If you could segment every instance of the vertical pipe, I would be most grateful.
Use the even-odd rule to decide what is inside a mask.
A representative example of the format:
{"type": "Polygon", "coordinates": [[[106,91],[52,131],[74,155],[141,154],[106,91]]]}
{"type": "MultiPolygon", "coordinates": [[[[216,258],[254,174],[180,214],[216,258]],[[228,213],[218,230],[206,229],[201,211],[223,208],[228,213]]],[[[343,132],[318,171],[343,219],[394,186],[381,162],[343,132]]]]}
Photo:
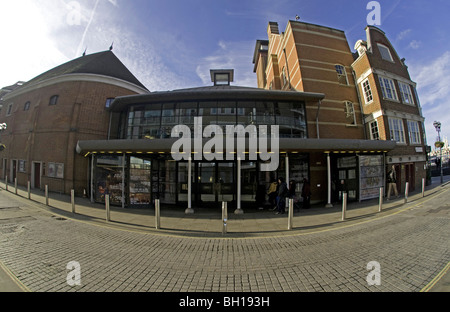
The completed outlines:
{"type": "Polygon", "coordinates": [[[5,178],[5,190],[8,191],[8,175],[6,175],[5,178]]]}
{"type": "MultiPolygon", "coordinates": [[[[289,178],[290,180],[289,173],[289,157],[287,152],[286,153],[285,166],[286,176],[286,180],[287,186],[289,189],[289,178]]],[[[286,206],[284,207],[289,208],[289,203],[290,202],[286,201],[286,206]]]]}

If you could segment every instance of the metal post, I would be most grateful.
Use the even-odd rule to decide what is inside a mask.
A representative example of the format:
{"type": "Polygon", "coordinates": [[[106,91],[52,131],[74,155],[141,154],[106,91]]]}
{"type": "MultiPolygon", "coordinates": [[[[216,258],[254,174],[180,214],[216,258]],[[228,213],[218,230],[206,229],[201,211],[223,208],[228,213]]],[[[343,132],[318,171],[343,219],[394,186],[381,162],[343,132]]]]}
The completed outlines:
{"type": "Polygon", "coordinates": [[[406,182],[405,190],[405,194],[404,203],[407,203],[408,199],[409,183],[410,182],[406,182]]]}
{"type": "Polygon", "coordinates": [[[330,153],[327,153],[327,201],[326,208],[332,208],[333,206],[331,203],[331,164],[330,153]]]}
{"type": "MultiPolygon", "coordinates": [[[[286,180],[287,186],[289,189],[289,178],[290,180],[289,173],[289,155],[286,151],[285,164],[286,180]]],[[[289,210],[289,201],[285,201],[285,208],[288,208],[289,210]]]]}
{"type": "Polygon", "coordinates": [[[347,194],[345,191],[343,194],[342,201],[343,199],[342,206],[342,221],[344,221],[346,217],[347,201],[347,194]]]}
{"type": "Polygon", "coordinates": [[[423,177],[422,182],[422,197],[425,197],[425,180],[423,177]]]}
{"type": "Polygon", "coordinates": [[[92,154],[91,159],[91,173],[90,190],[90,199],[91,203],[94,203],[94,160],[95,154],[92,154]]]}
{"type": "Polygon", "coordinates": [[[8,175],[6,175],[5,178],[5,190],[8,191],[8,175]]]}
{"type": "Polygon", "coordinates": [[[17,178],[14,179],[15,191],[16,196],[18,193],[18,187],[17,178]]]}
{"type": "Polygon", "coordinates": [[[379,199],[379,210],[377,211],[381,212],[382,210],[383,201],[384,195],[384,188],[382,187],[380,188],[379,199]]]}
{"type": "Polygon", "coordinates": [[[47,207],[49,204],[49,198],[48,189],[48,185],[45,185],[45,200],[47,207]]]}
{"type": "Polygon", "coordinates": [[[110,222],[110,195],[108,194],[106,195],[105,196],[105,200],[106,216],[106,221],[110,222]]]}
{"type": "Polygon", "coordinates": [[[75,213],[75,196],[73,188],[71,191],[71,201],[72,213],[75,213]]]}
{"type": "Polygon", "coordinates": [[[237,158],[237,208],[234,213],[237,214],[243,214],[243,210],[241,208],[241,158],[239,155],[237,158]]]}
{"type": "Polygon", "coordinates": [[[189,156],[188,161],[188,206],[186,210],[185,211],[186,214],[190,214],[194,213],[194,210],[192,208],[192,158],[193,157],[189,156]]]}
{"type": "Polygon", "coordinates": [[[160,229],[160,201],[159,199],[155,199],[155,227],[156,229],[160,229]]]}
{"type": "Polygon", "coordinates": [[[222,233],[223,235],[227,233],[227,223],[228,215],[227,206],[227,202],[223,201],[222,204],[222,222],[223,220],[222,233]]]}
{"type": "Polygon", "coordinates": [[[31,183],[29,180],[27,183],[27,187],[28,199],[31,199],[31,183]]]}
{"type": "Polygon", "coordinates": [[[289,202],[288,217],[288,230],[292,230],[293,228],[293,206],[294,200],[291,198],[289,198],[289,202]]]}

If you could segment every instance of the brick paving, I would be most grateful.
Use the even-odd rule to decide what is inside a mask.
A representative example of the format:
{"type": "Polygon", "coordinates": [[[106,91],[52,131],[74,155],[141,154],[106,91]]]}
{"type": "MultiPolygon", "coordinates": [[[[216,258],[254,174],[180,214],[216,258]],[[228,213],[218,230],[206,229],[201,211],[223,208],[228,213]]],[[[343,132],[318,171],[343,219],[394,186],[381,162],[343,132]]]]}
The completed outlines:
{"type": "MultiPolygon", "coordinates": [[[[301,223],[302,216],[297,216],[297,231],[270,231],[249,236],[232,234],[228,236],[212,235],[203,237],[179,231],[162,231],[122,226],[123,224],[105,224],[93,218],[86,218],[81,222],[75,219],[58,217],[54,210],[4,191],[0,191],[0,260],[30,291],[37,292],[358,292],[419,292],[450,262],[449,244],[450,230],[450,206],[444,199],[449,197],[450,186],[446,186],[423,199],[419,198],[405,205],[399,204],[392,206],[389,214],[356,219],[348,223],[338,221],[335,215],[308,215],[314,227],[301,223]],[[70,271],[66,267],[70,261],[77,261],[81,267],[81,286],[69,286],[66,279],[70,271]],[[366,279],[370,271],[366,265],[373,260],[380,264],[380,285],[369,285],[366,279]],[[334,227],[318,227],[313,219],[324,224],[333,224],[334,227]]],[[[239,220],[243,225],[257,222],[257,216],[252,218],[239,220]]],[[[281,221],[271,214],[275,223],[281,221]]]]}

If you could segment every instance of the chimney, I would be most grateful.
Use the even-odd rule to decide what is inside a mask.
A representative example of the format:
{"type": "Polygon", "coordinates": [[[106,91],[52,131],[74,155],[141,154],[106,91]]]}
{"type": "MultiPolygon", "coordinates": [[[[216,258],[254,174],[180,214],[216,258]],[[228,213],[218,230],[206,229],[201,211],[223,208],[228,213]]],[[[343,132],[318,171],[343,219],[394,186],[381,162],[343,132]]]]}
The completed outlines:
{"type": "Polygon", "coordinates": [[[268,30],[267,30],[269,37],[272,34],[279,34],[279,32],[278,23],[276,22],[269,22],[268,30]]]}

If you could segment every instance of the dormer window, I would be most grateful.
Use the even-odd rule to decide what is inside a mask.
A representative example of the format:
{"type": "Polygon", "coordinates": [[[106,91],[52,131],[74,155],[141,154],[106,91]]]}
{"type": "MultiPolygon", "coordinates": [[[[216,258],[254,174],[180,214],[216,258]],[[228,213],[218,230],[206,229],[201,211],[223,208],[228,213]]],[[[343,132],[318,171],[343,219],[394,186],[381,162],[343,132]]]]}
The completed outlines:
{"type": "Polygon", "coordinates": [[[232,81],[233,81],[234,77],[234,70],[230,69],[231,70],[210,70],[211,78],[212,82],[214,82],[214,86],[229,86],[232,81]]]}
{"type": "Polygon", "coordinates": [[[377,45],[379,50],[382,57],[382,59],[392,62],[394,62],[390,51],[388,47],[382,44],[378,43],[377,45]]]}

